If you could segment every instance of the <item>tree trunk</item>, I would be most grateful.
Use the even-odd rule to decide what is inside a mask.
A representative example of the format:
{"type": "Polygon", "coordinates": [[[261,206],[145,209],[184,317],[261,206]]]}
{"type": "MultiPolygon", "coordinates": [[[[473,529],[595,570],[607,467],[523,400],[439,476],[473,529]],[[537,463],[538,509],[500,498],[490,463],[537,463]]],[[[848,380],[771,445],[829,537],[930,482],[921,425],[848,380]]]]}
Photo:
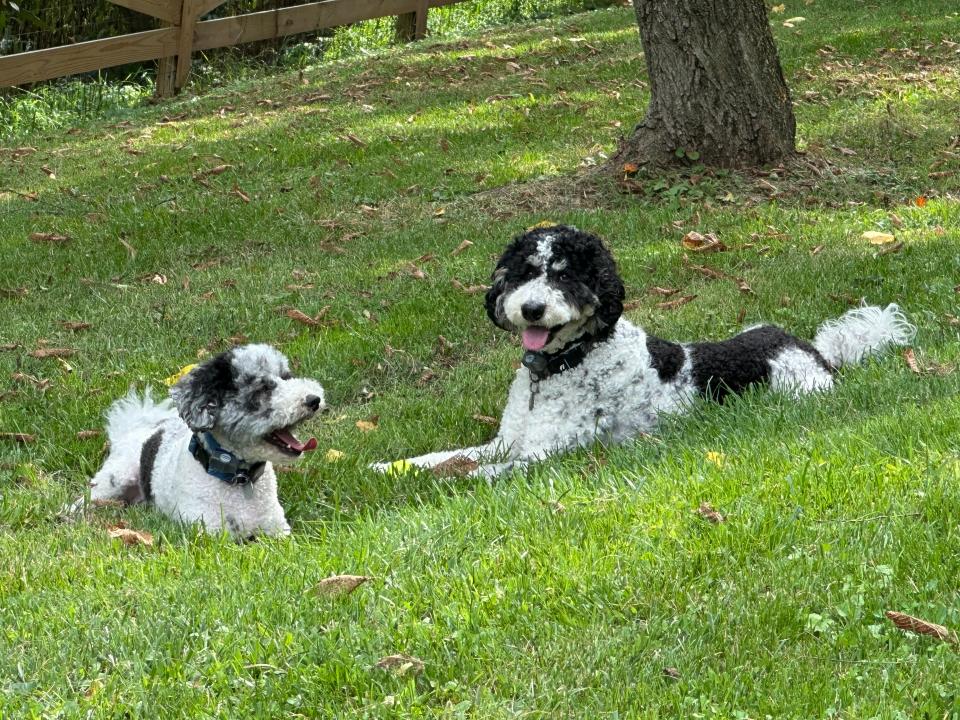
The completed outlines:
{"type": "Polygon", "coordinates": [[[795,125],[790,96],[782,71],[762,0],[634,0],[636,15],[649,73],[651,97],[645,118],[635,129],[613,161],[620,167],[625,162],[662,165],[695,161],[722,167],[757,166],[777,161],[794,153],[795,125]]]}

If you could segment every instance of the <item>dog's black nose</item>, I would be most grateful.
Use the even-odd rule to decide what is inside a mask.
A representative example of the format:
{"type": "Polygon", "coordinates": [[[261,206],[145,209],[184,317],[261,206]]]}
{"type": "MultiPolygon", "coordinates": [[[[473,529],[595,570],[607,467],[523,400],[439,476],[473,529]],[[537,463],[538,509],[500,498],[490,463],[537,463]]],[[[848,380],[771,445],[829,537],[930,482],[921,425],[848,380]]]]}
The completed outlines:
{"type": "Polygon", "coordinates": [[[534,322],[541,319],[545,313],[546,305],[542,303],[532,302],[526,302],[521,307],[521,313],[524,319],[531,322],[534,322]]]}
{"type": "Polygon", "coordinates": [[[322,402],[320,397],[313,395],[309,395],[304,399],[304,404],[314,412],[319,411],[322,402]]]}

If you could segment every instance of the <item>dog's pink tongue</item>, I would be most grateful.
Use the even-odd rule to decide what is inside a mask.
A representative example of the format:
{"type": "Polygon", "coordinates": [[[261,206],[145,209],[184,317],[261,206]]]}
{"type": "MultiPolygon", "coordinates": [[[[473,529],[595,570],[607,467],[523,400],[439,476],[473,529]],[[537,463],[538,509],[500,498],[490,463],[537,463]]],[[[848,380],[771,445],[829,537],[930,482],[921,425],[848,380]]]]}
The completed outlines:
{"type": "Polygon", "coordinates": [[[305,443],[301,442],[291,433],[285,429],[275,430],[274,435],[280,439],[292,449],[301,452],[314,450],[318,445],[316,438],[312,437],[305,443]]]}
{"type": "Polygon", "coordinates": [[[537,351],[543,348],[546,344],[549,337],[549,329],[538,326],[529,326],[522,331],[522,344],[525,349],[533,351],[537,351]]]}

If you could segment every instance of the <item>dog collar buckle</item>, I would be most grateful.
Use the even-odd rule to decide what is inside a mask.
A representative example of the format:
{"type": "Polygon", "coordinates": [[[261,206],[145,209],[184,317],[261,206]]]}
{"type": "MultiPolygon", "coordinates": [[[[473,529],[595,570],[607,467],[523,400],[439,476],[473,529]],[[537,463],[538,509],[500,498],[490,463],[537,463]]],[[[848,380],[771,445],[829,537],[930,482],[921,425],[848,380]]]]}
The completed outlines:
{"type": "Polygon", "coordinates": [[[206,433],[202,438],[195,434],[190,438],[189,451],[209,475],[231,486],[253,484],[260,478],[266,463],[260,462],[250,464],[245,462],[220,446],[213,437],[206,433]]]}

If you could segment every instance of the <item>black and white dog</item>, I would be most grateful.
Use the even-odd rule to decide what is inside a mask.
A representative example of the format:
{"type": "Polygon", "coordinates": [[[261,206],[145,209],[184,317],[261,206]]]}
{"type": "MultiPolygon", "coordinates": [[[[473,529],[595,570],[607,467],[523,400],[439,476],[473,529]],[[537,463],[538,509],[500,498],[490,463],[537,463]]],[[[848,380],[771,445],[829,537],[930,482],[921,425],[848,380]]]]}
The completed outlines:
{"type": "Polygon", "coordinates": [[[497,436],[487,445],[431,454],[374,466],[381,470],[434,466],[460,456],[483,463],[473,474],[493,476],[512,466],[515,461],[531,461],[595,441],[620,442],[652,429],[661,413],[683,413],[698,396],[718,400],[763,382],[776,391],[799,394],[832,389],[835,371],[890,346],[908,344],[916,331],[896,305],[860,307],[822,325],[811,344],[773,325],[757,326],[722,342],[677,343],[655,338],[621,317],[625,291],[612,256],[599,238],[568,225],[534,228],[514,239],[498,262],[485,302],[490,321],[507,331],[520,334],[524,352],[522,364],[512,384],[497,436]]]}
{"type": "Polygon", "coordinates": [[[149,391],[142,397],[133,392],[113,404],[107,414],[107,432],[110,443],[110,454],[91,482],[90,501],[118,500],[128,503],[150,502],[171,518],[188,523],[201,522],[209,533],[227,530],[236,540],[261,535],[288,535],[290,528],[278,500],[276,477],[272,463],[290,464],[318,446],[315,437],[303,443],[294,434],[295,427],[324,408],[324,391],[316,381],[292,377],[287,358],[271,346],[254,344],[233,348],[192,369],[171,388],[170,399],[155,404],[149,391]]]}

